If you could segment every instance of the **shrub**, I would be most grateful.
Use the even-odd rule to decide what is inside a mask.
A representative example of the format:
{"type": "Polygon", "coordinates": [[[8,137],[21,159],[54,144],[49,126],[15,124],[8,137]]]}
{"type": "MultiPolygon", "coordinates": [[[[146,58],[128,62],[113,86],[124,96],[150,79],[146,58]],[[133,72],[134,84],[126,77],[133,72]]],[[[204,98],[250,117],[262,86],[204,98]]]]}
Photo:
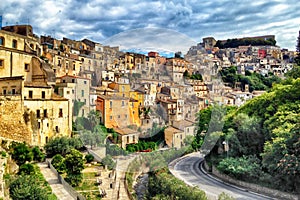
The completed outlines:
{"type": "Polygon", "coordinates": [[[45,154],[38,148],[40,147],[34,146],[36,147],[32,148],[33,158],[33,160],[40,162],[44,161],[45,159],[45,154]]]}
{"type": "Polygon", "coordinates": [[[94,160],[94,156],[91,154],[87,154],[85,157],[87,163],[89,163],[93,161],[94,160]]]}
{"type": "Polygon", "coordinates": [[[28,163],[26,164],[24,164],[20,166],[18,174],[21,175],[31,175],[35,174],[36,171],[35,170],[34,166],[32,164],[28,163]]]}
{"type": "Polygon", "coordinates": [[[58,173],[63,174],[66,169],[64,161],[64,158],[59,154],[58,154],[54,156],[51,162],[51,163],[55,169],[56,169],[58,173]]]}

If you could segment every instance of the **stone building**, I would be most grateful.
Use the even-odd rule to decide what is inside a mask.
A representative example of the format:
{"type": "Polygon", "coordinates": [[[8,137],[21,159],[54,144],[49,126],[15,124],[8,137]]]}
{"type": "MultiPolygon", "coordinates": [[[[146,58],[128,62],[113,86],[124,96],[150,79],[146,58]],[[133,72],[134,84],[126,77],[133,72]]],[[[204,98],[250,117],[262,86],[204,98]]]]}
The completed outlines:
{"type": "Polygon", "coordinates": [[[6,121],[0,128],[1,137],[11,140],[24,141],[32,145],[44,145],[51,137],[60,136],[69,136],[71,132],[72,122],[72,114],[69,108],[67,99],[58,97],[54,93],[52,86],[55,82],[53,79],[54,73],[50,66],[44,61],[39,58],[41,54],[41,47],[39,44],[39,38],[33,34],[31,26],[25,25],[5,27],[0,32],[0,94],[1,100],[0,105],[2,113],[0,117],[6,121]],[[14,105],[16,110],[9,110],[14,105]]]}

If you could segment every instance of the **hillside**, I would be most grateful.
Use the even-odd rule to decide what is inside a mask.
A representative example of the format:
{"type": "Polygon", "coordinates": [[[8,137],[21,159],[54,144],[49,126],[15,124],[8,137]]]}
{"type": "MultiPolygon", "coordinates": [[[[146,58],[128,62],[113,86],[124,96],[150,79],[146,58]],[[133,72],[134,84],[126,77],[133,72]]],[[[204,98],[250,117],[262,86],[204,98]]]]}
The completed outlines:
{"type": "Polygon", "coordinates": [[[268,92],[259,97],[255,98],[248,102],[243,106],[227,114],[225,120],[225,125],[223,131],[224,134],[208,158],[214,162],[220,171],[238,179],[261,184],[273,188],[294,193],[300,193],[300,179],[295,177],[300,177],[300,82],[300,78],[295,79],[290,78],[276,85],[268,92]],[[229,151],[220,153],[220,149],[224,150],[223,141],[227,141],[229,145],[229,151]]]}

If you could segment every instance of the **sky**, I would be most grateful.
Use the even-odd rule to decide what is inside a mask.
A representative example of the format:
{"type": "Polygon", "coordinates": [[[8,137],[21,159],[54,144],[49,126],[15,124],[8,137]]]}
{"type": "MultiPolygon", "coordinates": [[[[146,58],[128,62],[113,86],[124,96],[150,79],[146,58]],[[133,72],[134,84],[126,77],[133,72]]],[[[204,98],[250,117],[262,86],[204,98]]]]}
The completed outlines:
{"type": "Polygon", "coordinates": [[[266,35],[273,34],[276,38],[279,47],[294,50],[300,28],[300,4],[299,0],[204,0],[174,0],[168,1],[136,0],[44,0],[2,0],[0,6],[0,13],[3,17],[2,25],[31,24],[36,35],[49,35],[61,40],[64,37],[75,40],[87,38],[96,42],[108,45],[119,46],[123,49],[146,48],[150,50],[181,51],[185,53],[190,46],[202,42],[202,38],[210,36],[221,40],[231,38],[266,35]]]}

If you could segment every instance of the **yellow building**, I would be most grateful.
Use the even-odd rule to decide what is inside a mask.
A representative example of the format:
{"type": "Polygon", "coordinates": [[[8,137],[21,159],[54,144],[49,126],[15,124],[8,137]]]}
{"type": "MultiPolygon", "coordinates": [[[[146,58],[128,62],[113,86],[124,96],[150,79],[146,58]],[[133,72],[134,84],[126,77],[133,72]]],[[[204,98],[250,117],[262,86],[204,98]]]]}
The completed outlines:
{"type": "Polygon", "coordinates": [[[108,88],[112,89],[116,91],[116,95],[122,96],[123,97],[130,98],[130,84],[126,83],[119,83],[113,82],[108,84],[108,88]]]}
{"type": "Polygon", "coordinates": [[[43,145],[47,142],[49,138],[56,136],[69,136],[71,132],[72,122],[72,114],[68,106],[68,100],[63,98],[57,97],[54,93],[52,87],[48,84],[54,84],[54,73],[49,65],[39,58],[41,51],[38,39],[33,35],[31,26],[23,25],[18,26],[4,27],[0,32],[0,96],[2,116],[0,118],[5,118],[7,122],[5,126],[0,126],[0,137],[12,140],[25,141],[32,145],[43,145]],[[10,114],[8,110],[16,101],[19,105],[15,107],[19,111],[9,111],[15,114],[10,114]],[[12,133],[10,136],[6,134],[8,131],[12,133]]]}
{"type": "Polygon", "coordinates": [[[105,94],[107,95],[98,95],[98,97],[96,101],[96,110],[99,111],[100,117],[100,122],[104,124],[105,127],[109,128],[126,127],[133,124],[131,124],[129,109],[129,98],[120,96],[118,95],[109,95],[105,94]]]}

